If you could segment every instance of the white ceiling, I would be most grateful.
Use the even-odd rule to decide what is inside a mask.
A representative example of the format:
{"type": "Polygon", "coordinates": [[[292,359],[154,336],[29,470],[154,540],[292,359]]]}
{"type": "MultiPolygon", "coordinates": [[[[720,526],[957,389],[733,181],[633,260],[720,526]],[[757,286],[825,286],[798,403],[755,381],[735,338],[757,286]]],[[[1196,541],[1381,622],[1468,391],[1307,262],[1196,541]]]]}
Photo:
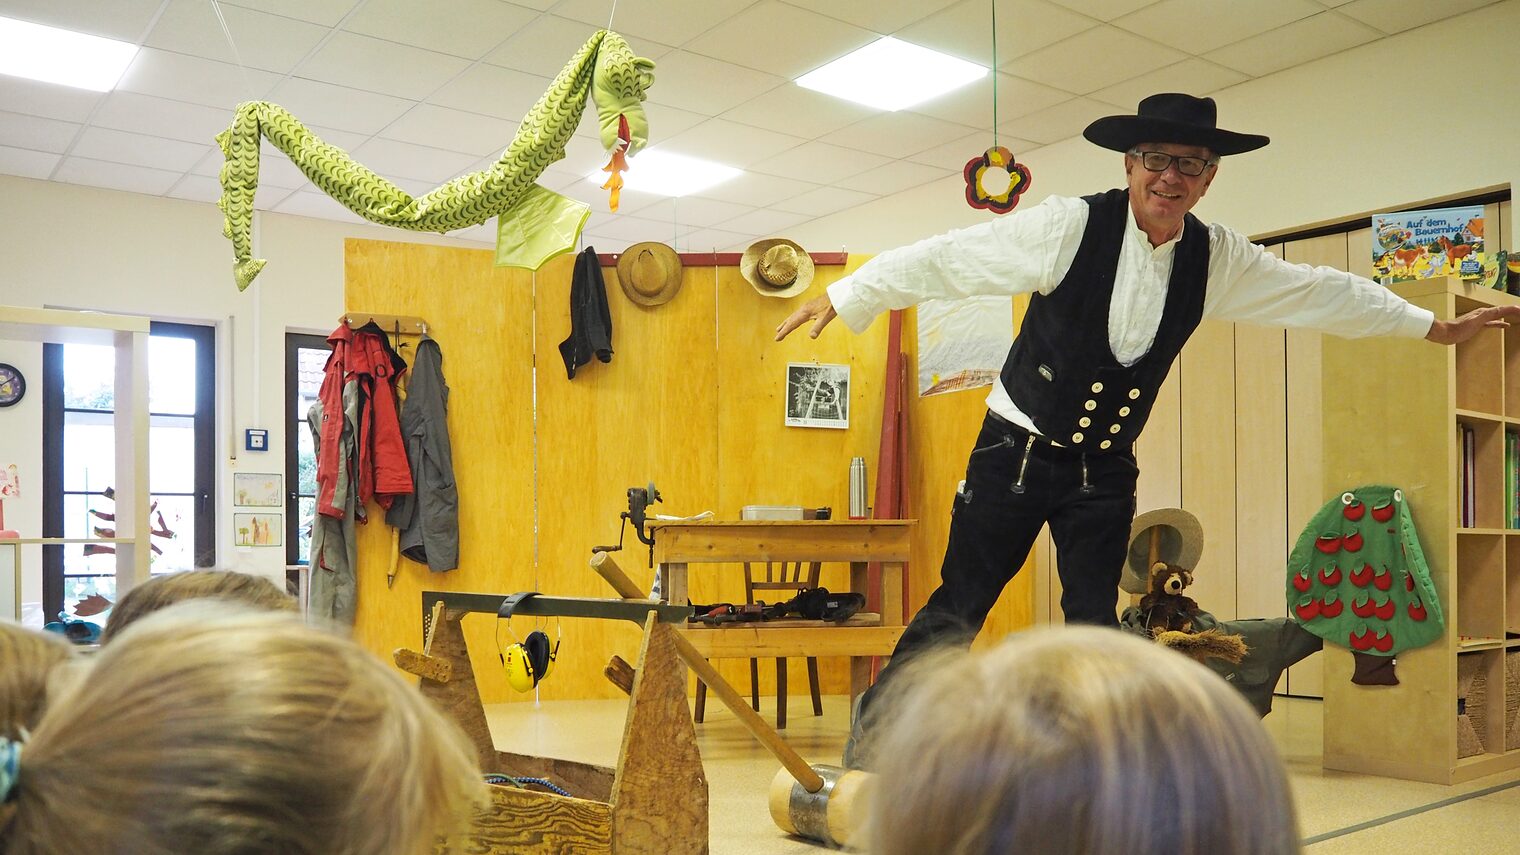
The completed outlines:
{"type": "MultiPolygon", "coordinates": [[[[216,201],[221,157],[212,140],[241,100],[278,102],[332,143],[414,195],[496,160],[524,114],[585,39],[608,21],[657,66],[647,105],[652,147],[743,167],[745,175],[695,196],[674,199],[625,191],[619,214],[606,213],[606,193],[584,178],[604,162],[594,119],[583,120],[566,158],[550,167],[539,183],[594,205],[585,242],[609,253],[641,240],[662,240],[684,251],[731,250],[811,220],[953,174],[993,142],[992,78],[909,110],[886,114],[799,88],[790,80],[885,34],[991,65],[990,0],[228,0],[219,3],[233,42],[223,32],[211,0],[0,0],[0,14],[133,42],[143,48],[113,93],[100,94],[0,76],[0,173],[208,202],[216,201]]],[[[1040,146],[1074,136],[1095,117],[1133,111],[1139,98],[1159,90],[1205,94],[1495,2],[1477,0],[997,0],[997,140],[1028,162],[1040,146]]],[[[266,144],[256,205],[262,210],[358,222],[266,144]]],[[[495,222],[454,235],[493,243],[495,222]]]]}

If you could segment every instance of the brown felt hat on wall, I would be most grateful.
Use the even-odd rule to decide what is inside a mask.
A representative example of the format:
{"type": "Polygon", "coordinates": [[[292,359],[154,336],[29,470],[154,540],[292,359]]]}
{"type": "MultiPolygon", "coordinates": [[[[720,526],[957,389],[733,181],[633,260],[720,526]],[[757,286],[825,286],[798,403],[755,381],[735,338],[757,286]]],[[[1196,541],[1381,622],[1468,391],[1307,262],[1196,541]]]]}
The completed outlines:
{"type": "Polygon", "coordinates": [[[761,295],[782,298],[800,293],[808,288],[814,275],[814,263],[810,255],[797,243],[783,238],[772,238],[756,242],[746,249],[740,260],[740,273],[761,295]]]}
{"type": "Polygon", "coordinates": [[[617,271],[619,283],[626,296],[635,303],[644,306],[655,306],[671,301],[681,288],[683,265],[677,252],[669,246],[658,242],[643,242],[628,247],[617,260],[617,271]]]}
{"type": "Polygon", "coordinates": [[[1125,569],[1119,584],[1124,591],[1134,594],[1148,593],[1151,567],[1150,548],[1152,530],[1157,530],[1157,560],[1195,572],[1203,547],[1203,536],[1201,524],[1193,514],[1178,508],[1161,508],[1142,513],[1133,520],[1125,569]]]}

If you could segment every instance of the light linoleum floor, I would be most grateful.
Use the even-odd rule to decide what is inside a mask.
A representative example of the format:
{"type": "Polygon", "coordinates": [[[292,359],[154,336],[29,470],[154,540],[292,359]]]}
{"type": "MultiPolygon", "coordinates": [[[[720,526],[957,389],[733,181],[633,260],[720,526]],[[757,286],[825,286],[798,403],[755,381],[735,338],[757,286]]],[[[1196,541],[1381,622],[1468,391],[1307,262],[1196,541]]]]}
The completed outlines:
{"type": "MultiPolygon", "coordinates": [[[[1308,855],[1366,855],[1370,853],[1404,853],[1424,855],[1520,855],[1520,769],[1450,787],[1332,771],[1322,769],[1322,707],[1319,701],[1279,697],[1265,721],[1288,767],[1308,855]]],[[[815,855],[829,850],[779,831],[769,816],[766,793],[779,765],[722,704],[708,703],[706,722],[697,726],[698,740],[710,787],[711,855],[815,855]]],[[[627,702],[611,700],[500,704],[485,708],[498,749],[555,757],[615,767],[627,702]]],[[[806,693],[790,700],[785,738],[809,762],[837,764],[848,730],[848,704],[844,696],[825,696],[823,717],[813,717],[806,693]]],[[[774,722],[774,699],[762,698],[762,715],[774,722]]]]}

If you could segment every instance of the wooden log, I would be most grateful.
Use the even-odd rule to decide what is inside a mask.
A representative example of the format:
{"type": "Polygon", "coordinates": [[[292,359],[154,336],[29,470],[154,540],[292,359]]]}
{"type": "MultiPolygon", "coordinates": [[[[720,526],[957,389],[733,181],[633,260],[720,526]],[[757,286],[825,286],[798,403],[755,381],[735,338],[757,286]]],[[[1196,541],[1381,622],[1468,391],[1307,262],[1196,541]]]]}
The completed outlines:
{"type": "Polygon", "coordinates": [[[635,669],[619,656],[613,655],[604,670],[604,675],[616,686],[626,694],[632,694],[635,669]]]}
{"type": "Polygon", "coordinates": [[[405,648],[398,648],[393,653],[393,659],[398,668],[408,673],[440,683],[446,683],[450,681],[452,670],[451,663],[446,660],[430,656],[405,648]]]}
{"type": "MultiPolygon", "coordinates": [[[[816,792],[824,786],[824,781],[798,753],[763,719],[755,712],[712,665],[694,649],[689,641],[680,633],[671,633],[677,654],[725,704],[761,744],[769,750],[808,792],[816,792]]],[[[619,595],[631,599],[644,599],[637,586],[606,552],[597,552],[590,561],[592,568],[607,581],[619,595]]]]}

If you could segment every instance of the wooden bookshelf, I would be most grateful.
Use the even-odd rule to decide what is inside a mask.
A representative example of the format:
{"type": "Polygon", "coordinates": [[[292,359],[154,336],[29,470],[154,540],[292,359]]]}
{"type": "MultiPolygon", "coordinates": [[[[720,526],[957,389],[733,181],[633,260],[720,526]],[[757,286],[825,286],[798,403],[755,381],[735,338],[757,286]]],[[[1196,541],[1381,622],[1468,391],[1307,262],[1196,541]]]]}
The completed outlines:
{"type": "MultiPolygon", "coordinates": [[[[1353,655],[1344,648],[1327,644],[1324,665],[1324,764],[1327,768],[1449,784],[1520,766],[1520,728],[1507,728],[1507,687],[1505,630],[1520,630],[1520,530],[1510,528],[1505,511],[1504,433],[1520,427],[1520,327],[1486,329],[1461,346],[1443,347],[1419,340],[1396,338],[1348,340],[1325,335],[1323,346],[1323,416],[1325,497],[1365,484],[1386,484],[1404,490],[1445,616],[1445,635],[1434,643],[1397,656],[1398,687],[1352,685],[1353,655]],[[1464,425],[1476,432],[1475,526],[1460,526],[1461,483],[1458,435],[1464,425]],[[1458,697],[1470,692],[1459,715],[1458,697]]],[[[1520,304],[1510,295],[1444,278],[1392,285],[1394,292],[1447,320],[1480,306],[1520,304]]]]}

